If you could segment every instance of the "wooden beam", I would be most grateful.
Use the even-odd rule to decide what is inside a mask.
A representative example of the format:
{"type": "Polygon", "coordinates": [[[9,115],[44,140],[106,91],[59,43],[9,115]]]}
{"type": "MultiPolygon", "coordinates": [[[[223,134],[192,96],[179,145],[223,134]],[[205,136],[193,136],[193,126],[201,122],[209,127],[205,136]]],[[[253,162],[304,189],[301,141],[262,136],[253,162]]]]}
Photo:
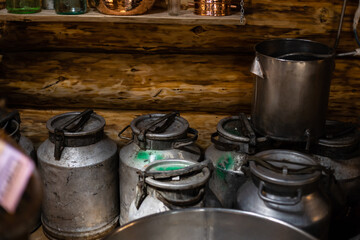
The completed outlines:
{"type": "MultiPolygon", "coordinates": [[[[226,17],[198,17],[189,12],[184,15],[176,18],[167,16],[165,12],[128,17],[108,16],[92,12],[87,14],[75,16],[63,16],[51,14],[47,11],[32,15],[21,15],[7,14],[1,11],[0,18],[0,50],[4,52],[31,50],[87,51],[134,52],[156,52],[227,53],[253,52],[254,45],[262,40],[272,38],[303,38],[321,42],[332,46],[335,40],[341,9],[341,3],[327,0],[285,1],[256,0],[245,2],[245,10],[247,22],[245,26],[238,26],[238,14],[226,17]]],[[[353,15],[357,6],[356,2],[349,2],[347,7],[339,51],[350,51],[357,47],[351,28],[353,15]]]]}
{"type": "MultiPolygon", "coordinates": [[[[250,113],[254,79],[249,70],[253,59],[253,55],[225,55],[167,54],[146,55],[140,54],[120,54],[86,53],[80,54],[68,52],[34,52],[30,53],[17,53],[5,54],[2,59],[0,78],[0,96],[5,96],[11,106],[33,108],[81,108],[90,107],[112,109],[157,111],[162,110],[173,110],[235,114],[241,111],[250,113]]],[[[360,114],[360,74],[360,61],[355,58],[342,58],[336,60],[336,67],[332,81],[329,104],[329,118],[335,118],[344,117],[354,121],[360,114]]]]}

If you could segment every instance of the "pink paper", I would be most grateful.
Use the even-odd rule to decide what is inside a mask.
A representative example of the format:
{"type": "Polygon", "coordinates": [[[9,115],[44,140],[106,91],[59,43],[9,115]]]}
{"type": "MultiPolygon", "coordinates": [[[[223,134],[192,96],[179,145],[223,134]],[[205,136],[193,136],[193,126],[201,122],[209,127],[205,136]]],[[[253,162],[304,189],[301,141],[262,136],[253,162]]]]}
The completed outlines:
{"type": "Polygon", "coordinates": [[[17,206],[26,187],[31,175],[35,168],[33,161],[13,147],[0,139],[0,205],[8,212],[13,214],[16,210],[17,206]]]}

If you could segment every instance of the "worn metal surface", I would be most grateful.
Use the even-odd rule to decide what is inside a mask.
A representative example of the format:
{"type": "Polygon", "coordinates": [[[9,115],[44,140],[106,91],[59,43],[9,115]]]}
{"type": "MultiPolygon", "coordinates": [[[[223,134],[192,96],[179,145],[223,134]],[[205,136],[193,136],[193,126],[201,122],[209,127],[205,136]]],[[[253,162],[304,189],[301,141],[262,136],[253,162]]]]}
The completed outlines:
{"type": "Polygon", "coordinates": [[[170,160],[163,160],[154,162],[144,168],[142,175],[140,174],[138,184],[136,190],[136,197],[132,202],[129,209],[129,222],[148,215],[170,210],[194,207],[203,207],[204,205],[205,186],[210,178],[211,172],[205,163],[198,164],[193,161],[174,159],[170,160]]]}
{"type": "MultiPolygon", "coordinates": [[[[295,165],[287,163],[272,163],[276,166],[283,168],[283,173],[278,173],[262,166],[258,166],[254,162],[250,162],[250,170],[252,178],[240,187],[237,197],[237,208],[243,210],[253,212],[278,219],[289,223],[308,232],[321,239],[326,239],[330,217],[330,207],[327,199],[322,193],[319,187],[320,175],[319,169],[311,173],[300,174],[292,173],[292,171],[302,169],[303,166],[295,165]]],[[[254,155],[264,159],[285,160],[306,164],[316,164],[315,160],[304,154],[286,150],[269,150],[254,155]]]]}
{"type": "Polygon", "coordinates": [[[255,129],[264,136],[268,136],[278,140],[299,141],[306,141],[310,137],[305,134],[308,129],[311,138],[319,138],[324,132],[330,87],[331,76],[334,69],[334,61],[333,57],[322,58],[310,57],[301,57],[297,56],[292,58],[280,59],[278,57],[285,54],[295,52],[309,52],[317,54],[332,54],[332,49],[322,44],[305,40],[293,39],[279,39],[275,40],[268,40],[255,45],[256,55],[252,70],[256,77],[252,106],[252,122],[255,129]]]}
{"type": "Polygon", "coordinates": [[[235,203],[237,190],[245,182],[247,178],[242,168],[245,160],[248,155],[256,152],[258,147],[266,143],[266,138],[253,136],[255,137],[253,139],[244,122],[249,120],[248,119],[244,119],[240,116],[231,116],[218,121],[216,134],[211,135],[213,144],[208,147],[205,152],[205,159],[210,160],[214,166],[214,170],[211,178],[209,182],[209,188],[219,201],[222,207],[229,208],[233,208],[235,203]],[[218,135],[218,140],[216,140],[214,135],[218,135]]]}
{"type": "Polygon", "coordinates": [[[241,239],[254,240],[262,239],[275,240],[287,239],[296,240],[315,240],[315,238],[291,225],[275,219],[266,217],[251,213],[236,210],[209,208],[204,209],[188,209],[163,213],[139,219],[119,229],[110,236],[107,240],[133,239],[131,240],[166,240],[170,239],[175,240],[189,239],[210,240],[237,240],[241,239]]]}
{"type": "MultiPolygon", "coordinates": [[[[106,137],[93,144],[85,146],[65,146],[62,151],[60,160],[55,160],[54,153],[55,144],[48,139],[40,146],[37,152],[40,174],[41,174],[44,187],[44,199],[42,217],[43,228],[46,236],[52,239],[97,239],[102,237],[107,234],[117,225],[119,212],[118,172],[117,174],[118,164],[117,145],[113,141],[106,137]]],[[[103,124],[100,128],[99,122],[100,116],[93,114],[89,125],[85,125],[80,132],[72,133],[65,132],[65,137],[69,138],[79,136],[86,137],[87,133],[91,137],[92,130],[103,131],[103,124]]],[[[48,121],[53,121],[69,115],[64,114],[58,118],[54,118],[48,121]]],[[[52,124],[48,122],[48,127],[52,124]]],[[[49,132],[53,129],[49,127],[49,132]]]]}
{"type": "Polygon", "coordinates": [[[234,151],[223,151],[216,149],[213,144],[206,149],[205,154],[205,158],[211,161],[214,167],[214,170],[211,177],[209,181],[209,188],[221,204],[222,207],[226,208],[230,208],[234,207],[237,192],[239,188],[247,179],[245,174],[241,168],[245,159],[248,154],[234,151]]]}
{"type": "Polygon", "coordinates": [[[185,147],[177,149],[173,148],[173,143],[179,140],[187,138],[187,133],[188,124],[186,120],[177,116],[173,124],[169,126],[169,129],[173,129],[173,133],[167,131],[166,129],[163,136],[161,133],[155,134],[149,132],[145,136],[145,149],[141,149],[137,143],[138,133],[142,132],[136,128],[140,126],[146,126],[139,123],[145,120],[148,125],[149,123],[149,117],[156,120],[165,114],[153,114],[151,115],[144,115],[132,121],[133,140],[127,145],[122,148],[119,153],[120,159],[119,173],[120,183],[120,224],[122,225],[128,222],[128,212],[131,203],[135,197],[135,188],[138,182],[139,178],[136,172],[143,169],[147,165],[157,160],[172,159],[184,159],[197,162],[201,160],[201,149],[193,143],[185,147]]]}

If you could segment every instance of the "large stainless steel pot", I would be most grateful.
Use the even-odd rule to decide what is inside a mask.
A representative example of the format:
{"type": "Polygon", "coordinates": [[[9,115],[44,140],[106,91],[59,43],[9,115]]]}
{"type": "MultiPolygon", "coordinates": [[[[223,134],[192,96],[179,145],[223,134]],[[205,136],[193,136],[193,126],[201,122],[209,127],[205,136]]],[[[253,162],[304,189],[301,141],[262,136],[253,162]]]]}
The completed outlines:
{"type": "Polygon", "coordinates": [[[90,110],[81,113],[75,112],[60,114],[48,120],[47,127],[49,131],[49,139],[40,145],[37,152],[39,168],[44,188],[44,196],[42,210],[42,220],[44,232],[49,239],[100,239],[114,229],[118,222],[119,212],[118,165],[117,144],[104,134],[105,119],[90,110]]]}
{"type": "Polygon", "coordinates": [[[252,122],[255,130],[261,134],[278,140],[297,141],[307,141],[307,140],[320,137],[324,131],[328,101],[331,77],[335,65],[334,60],[333,49],[323,44],[311,41],[298,39],[276,39],[261,42],[255,46],[256,54],[255,60],[250,71],[256,75],[256,78],[252,106],[252,122]],[[302,53],[293,55],[290,53],[302,53]],[[322,58],[316,55],[322,55],[322,58]]]}
{"type": "Polygon", "coordinates": [[[107,238],[107,240],[155,240],[181,240],[185,239],[208,240],[237,240],[241,239],[252,240],[315,240],[315,238],[300,230],[288,224],[278,220],[251,213],[234,210],[209,208],[203,209],[188,209],[184,210],[167,212],[142,218],[128,224],[119,229],[107,238]]]}
{"type": "Polygon", "coordinates": [[[130,126],[132,130],[132,138],[128,138],[129,143],[121,149],[119,153],[120,161],[120,177],[120,224],[123,225],[129,221],[128,217],[129,207],[136,195],[135,191],[139,178],[137,171],[142,170],[147,165],[155,161],[169,159],[184,159],[197,162],[201,160],[201,151],[195,143],[198,136],[196,130],[189,127],[188,121],[180,116],[176,111],[168,114],[151,114],[139,116],[132,121],[130,125],[123,129],[118,135],[123,138],[121,134],[130,126]]]}

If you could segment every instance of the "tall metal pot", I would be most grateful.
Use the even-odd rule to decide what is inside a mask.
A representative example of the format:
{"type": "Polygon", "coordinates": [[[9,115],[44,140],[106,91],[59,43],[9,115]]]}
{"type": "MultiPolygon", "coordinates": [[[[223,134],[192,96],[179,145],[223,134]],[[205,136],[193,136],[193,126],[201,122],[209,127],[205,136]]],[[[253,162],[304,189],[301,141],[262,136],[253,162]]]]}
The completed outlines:
{"type": "Polygon", "coordinates": [[[327,235],[330,218],[330,206],[327,197],[321,192],[320,187],[321,170],[314,160],[310,157],[304,154],[298,152],[286,150],[268,150],[256,154],[252,161],[249,162],[252,179],[241,186],[238,192],[237,201],[237,208],[243,210],[256,213],[281,220],[304,230],[321,239],[326,239],[327,235]]]}
{"type": "Polygon", "coordinates": [[[40,145],[37,152],[40,175],[41,175],[44,189],[44,193],[42,217],[43,228],[45,235],[51,239],[98,239],[103,237],[107,234],[117,225],[119,213],[118,164],[117,145],[104,134],[105,119],[90,110],[81,113],[77,112],[66,113],[55,116],[46,122],[50,138],[40,145]]]}
{"type": "Polygon", "coordinates": [[[124,224],[128,222],[129,207],[136,195],[135,191],[139,178],[137,172],[142,169],[147,165],[157,160],[172,159],[184,159],[197,162],[201,160],[201,150],[195,144],[198,135],[196,130],[189,127],[188,121],[179,116],[177,112],[166,114],[153,114],[143,115],[134,119],[129,126],[125,127],[119,134],[119,137],[129,127],[131,127],[132,133],[132,138],[128,138],[129,143],[119,151],[120,161],[120,225],[124,224]]]}
{"type": "Polygon", "coordinates": [[[187,209],[162,213],[142,218],[123,226],[107,238],[107,240],[120,240],[124,239],[139,240],[151,240],[155,239],[160,240],[181,240],[186,239],[209,240],[237,240],[241,239],[252,240],[258,240],[262,239],[271,240],[278,240],[282,239],[295,240],[315,240],[315,238],[299,229],[281,221],[275,219],[237,210],[209,208],[203,209],[187,209]]]}
{"type": "Polygon", "coordinates": [[[334,60],[333,49],[323,44],[311,41],[298,39],[276,39],[261,42],[255,46],[256,56],[250,71],[256,75],[256,82],[253,97],[251,118],[255,130],[261,134],[278,140],[295,141],[306,141],[320,137],[324,131],[330,86],[331,76],[335,65],[334,60]],[[325,57],[319,57],[316,55],[322,55],[325,57]]]}

